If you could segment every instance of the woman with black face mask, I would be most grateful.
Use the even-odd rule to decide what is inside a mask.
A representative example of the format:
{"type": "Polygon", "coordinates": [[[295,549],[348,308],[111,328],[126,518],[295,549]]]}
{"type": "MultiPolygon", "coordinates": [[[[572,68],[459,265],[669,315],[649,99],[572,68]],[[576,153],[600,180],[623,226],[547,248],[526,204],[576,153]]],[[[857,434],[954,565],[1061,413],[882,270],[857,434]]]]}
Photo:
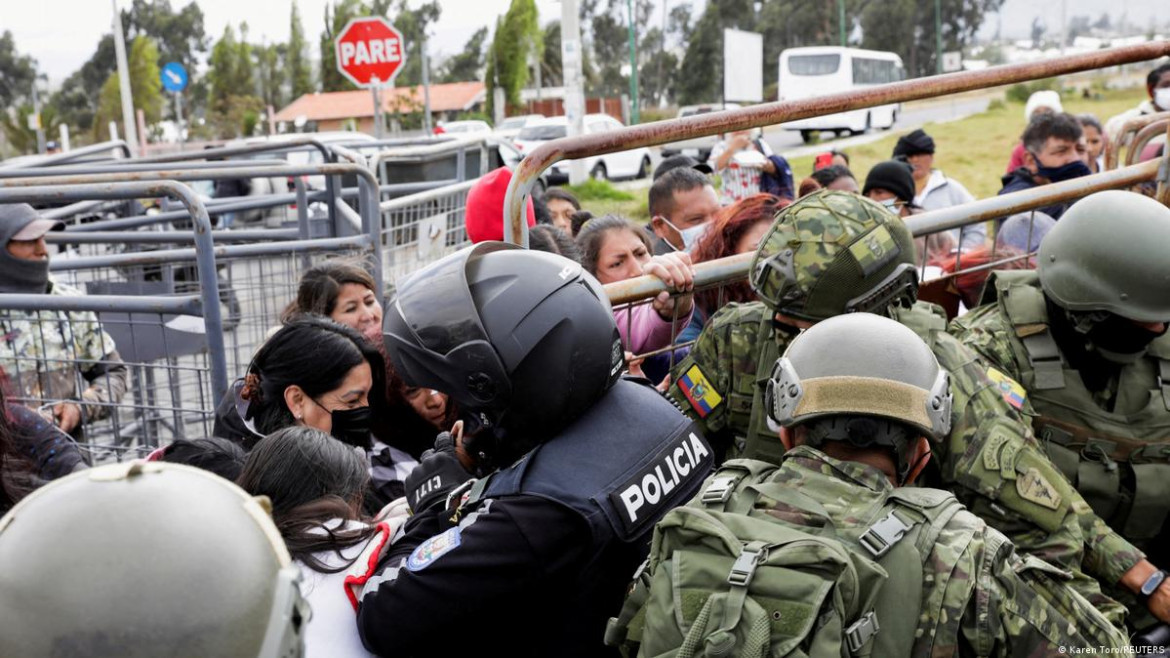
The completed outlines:
{"type": "MultiPolygon", "coordinates": [[[[278,430],[295,425],[311,427],[323,431],[342,442],[360,449],[369,457],[374,446],[370,426],[384,396],[370,393],[385,390],[384,361],[378,351],[354,329],[320,317],[305,316],[291,320],[271,337],[257,352],[244,377],[236,381],[216,412],[215,435],[239,440],[249,450],[262,438],[278,430]],[[246,428],[245,435],[231,428],[240,426],[246,428]]],[[[371,464],[371,492],[367,497],[367,509],[375,510],[403,494],[402,482],[410,468],[381,468],[371,464]]]]}

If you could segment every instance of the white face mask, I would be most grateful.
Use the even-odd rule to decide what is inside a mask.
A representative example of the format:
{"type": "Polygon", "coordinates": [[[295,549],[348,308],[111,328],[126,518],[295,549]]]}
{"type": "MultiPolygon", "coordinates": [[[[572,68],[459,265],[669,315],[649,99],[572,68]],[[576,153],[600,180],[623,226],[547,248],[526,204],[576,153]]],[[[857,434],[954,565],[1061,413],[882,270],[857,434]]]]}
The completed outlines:
{"type": "Polygon", "coordinates": [[[1170,110],[1170,87],[1165,88],[1160,88],[1155,90],[1154,95],[1154,102],[1157,107],[1164,111],[1170,110]]]}
{"type": "MultiPolygon", "coordinates": [[[[705,235],[711,224],[710,221],[685,229],[680,229],[664,217],[660,217],[660,219],[679,233],[684,245],[683,251],[692,251],[697,242],[705,235]]],[[[675,245],[671,244],[672,248],[675,245]]]]}

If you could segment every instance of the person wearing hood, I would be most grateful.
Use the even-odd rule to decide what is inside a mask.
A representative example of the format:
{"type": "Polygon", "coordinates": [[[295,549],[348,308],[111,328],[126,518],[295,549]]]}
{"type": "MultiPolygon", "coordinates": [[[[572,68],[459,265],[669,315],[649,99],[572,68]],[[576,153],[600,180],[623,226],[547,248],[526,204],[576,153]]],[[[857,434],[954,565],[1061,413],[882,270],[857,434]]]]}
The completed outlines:
{"type": "MultiPolygon", "coordinates": [[[[1084,176],[1091,173],[1086,161],[1086,147],[1082,126],[1075,116],[1065,113],[1051,113],[1037,116],[1029,125],[1023,136],[1023,143],[1026,152],[1024,165],[1003,177],[1003,187],[999,193],[1001,195],[1084,176]]],[[[1069,204],[1063,202],[1037,209],[1058,220],[1069,204]]]]}
{"type": "Polygon", "coordinates": [[[1163,63],[1148,74],[1146,82],[1146,87],[1149,99],[1141,102],[1138,106],[1113,117],[1106,122],[1105,133],[1108,139],[1112,140],[1116,138],[1126,122],[1132,119],[1159,112],[1170,111],[1170,61],[1163,63]]]}
{"type": "MultiPolygon", "coordinates": [[[[108,416],[112,407],[119,403],[128,387],[128,372],[112,338],[102,330],[97,317],[91,312],[45,311],[25,311],[0,309],[0,369],[16,401],[41,407],[45,416],[65,432],[79,436],[85,423],[108,416]]],[[[49,275],[49,253],[44,237],[50,231],[64,229],[64,223],[43,218],[28,204],[0,204],[0,293],[65,296],[80,296],[80,291],[56,281],[49,275]]]]}
{"type": "MultiPolygon", "coordinates": [[[[940,170],[933,167],[936,142],[920,128],[898,139],[893,151],[894,159],[903,160],[911,165],[915,188],[914,204],[927,211],[969,203],[975,200],[973,196],[961,183],[947,176],[940,170]]],[[[983,222],[951,231],[952,237],[958,242],[960,251],[966,251],[983,246],[986,242],[986,227],[983,222]]]]}
{"type": "MultiPolygon", "coordinates": [[[[1032,93],[1026,104],[1024,116],[1026,124],[1030,124],[1036,117],[1045,114],[1062,113],[1063,109],[1059,93],[1051,90],[1042,90],[1032,93]]],[[[1022,140],[1013,148],[1005,173],[1010,173],[1024,165],[1025,147],[1022,140]]]]}

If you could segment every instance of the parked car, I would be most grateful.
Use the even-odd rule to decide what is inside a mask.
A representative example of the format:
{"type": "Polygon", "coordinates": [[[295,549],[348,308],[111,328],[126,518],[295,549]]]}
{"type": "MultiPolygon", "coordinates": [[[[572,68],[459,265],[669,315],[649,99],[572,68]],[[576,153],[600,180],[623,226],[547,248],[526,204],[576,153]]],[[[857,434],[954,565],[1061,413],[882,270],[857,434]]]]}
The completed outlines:
{"type": "MultiPolygon", "coordinates": [[[[681,154],[688,155],[702,162],[706,162],[709,158],[711,151],[720,138],[717,134],[673,143],[662,146],[661,153],[663,158],[681,154]]],[[[678,118],[687,117],[730,109],[738,109],[741,105],[731,102],[725,103],[713,103],[685,106],[679,109],[678,118]]]]}
{"type": "Polygon", "coordinates": [[[493,133],[495,136],[504,139],[515,139],[523,128],[534,122],[545,119],[544,115],[536,114],[527,114],[518,116],[508,117],[496,127],[493,133]]]}
{"type": "Polygon", "coordinates": [[[441,134],[448,134],[464,136],[483,134],[487,135],[492,133],[492,126],[485,121],[479,120],[460,120],[462,121],[440,122],[438,125],[442,132],[441,134]]]}
{"type": "MultiPolygon", "coordinates": [[[[592,178],[604,180],[620,178],[646,178],[651,172],[651,156],[648,147],[639,148],[598,156],[591,156],[584,159],[586,170],[592,178]]],[[[525,156],[541,143],[567,136],[567,117],[561,116],[536,121],[522,129],[515,141],[516,148],[525,156]]],[[[624,124],[607,114],[589,114],[584,117],[584,134],[596,134],[621,129],[624,124]]],[[[567,180],[571,160],[555,163],[548,171],[549,179],[554,181],[567,180]]]]}
{"type": "MultiPolygon", "coordinates": [[[[357,145],[364,142],[374,142],[375,138],[364,133],[344,131],[314,133],[291,133],[269,136],[248,138],[230,141],[225,146],[232,147],[289,142],[300,138],[311,137],[325,144],[338,144],[357,145]]],[[[323,154],[315,148],[290,151],[264,151],[233,159],[256,160],[285,159],[292,165],[324,164],[323,154]]],[[[283,176],[279,177],[257,177],[246,180],[246,196],[253,197],[290,192],[295,189],[292,177],[283,176]]],[[[244,211],[238,214],[236,221],[247,224],[263,221],[267,226],[278,226],[289,218],[285,206],[244,211]]],[[[325,188],[325,175],[302,175],[301,178],[305,183],[308,190],[320,190],[325,188]]]]}

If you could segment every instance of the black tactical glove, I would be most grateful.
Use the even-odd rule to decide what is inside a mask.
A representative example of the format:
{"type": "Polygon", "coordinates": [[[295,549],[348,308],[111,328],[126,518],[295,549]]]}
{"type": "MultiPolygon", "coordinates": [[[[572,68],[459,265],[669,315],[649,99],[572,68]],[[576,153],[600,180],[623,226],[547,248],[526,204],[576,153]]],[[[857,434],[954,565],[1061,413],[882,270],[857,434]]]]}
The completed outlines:
{"type": "Polygon", "coordinates": [[[442,432],[436,439],[434,449],[424,452],[419,464],[406,479],[405,486],[407,500],[413,514],[429,510],[434,506],[444,504],[448,495],[460,485],[472,479],[472,475],[465,470],[456,456],[455,439],[449,432],[442,432]]]}

